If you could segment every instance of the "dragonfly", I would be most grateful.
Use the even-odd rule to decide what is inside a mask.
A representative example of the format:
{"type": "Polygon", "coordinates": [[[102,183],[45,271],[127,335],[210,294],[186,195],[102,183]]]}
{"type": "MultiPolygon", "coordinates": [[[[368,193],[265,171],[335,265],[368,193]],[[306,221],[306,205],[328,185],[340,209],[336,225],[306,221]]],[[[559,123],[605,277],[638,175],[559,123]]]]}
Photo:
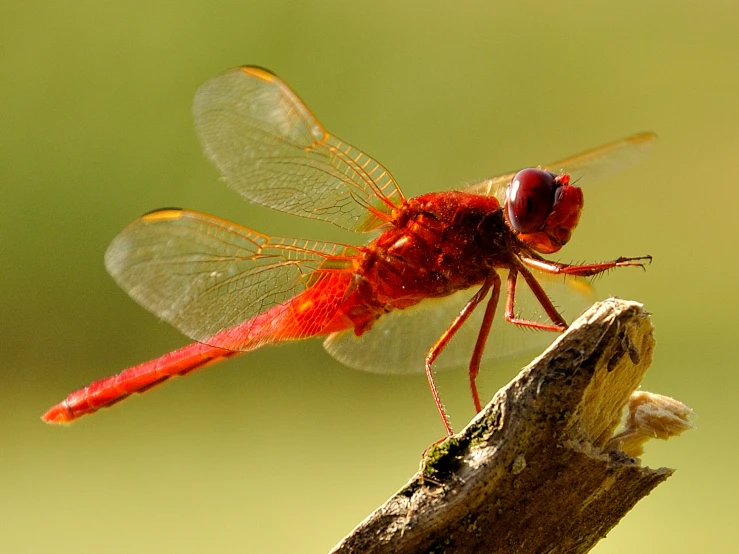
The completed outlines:
{"type": "Polygon", "coordinates": [[[566,277],[567,290],[579,295],[577,283],[617,267],[646,267],[652,256],[620,257],[607,262],[573,265],[547,259],[542,255],[556,253],[569,241],[583,210],[583,192],[574,180],[600,177],[635,162],[655,143],[655,134],[641,133],[551,164],[508,173],[454,190],[406,198],[390,172],[374,158],[328,132],[292,89],[272,72],[252,65],[231,69],[207,81],[196,93],[193,109],[196,131],[206,154],[230,187],[249,201],[296,216],[328,222],[340,228],[371,236],[363,246],[310,240],[272,237],[211,215],[184,209],[164,209],[147,213],[126,227],[111,243],[105,254],[105,266],[114,279],[134,300],[196,342],[73,392],[41,416],[48,423],[67,423],[171,379],[264,346],[322,336],[327,352],[345,365],[382,373],[425,373],[438,412],[448,436],[454,432],[435,383],[434,370],[443,364],[467,364],[474,409],[483,409],[476,382],[482,361],[498,355],[505,345],[486,348],[502,331],[491,331],[497,310],[512,327],[561,332],[568,326],[546,290],[546,282],[566,277]],[[516,303],[523,288],[546,319],[522,317],[516,303]]]}

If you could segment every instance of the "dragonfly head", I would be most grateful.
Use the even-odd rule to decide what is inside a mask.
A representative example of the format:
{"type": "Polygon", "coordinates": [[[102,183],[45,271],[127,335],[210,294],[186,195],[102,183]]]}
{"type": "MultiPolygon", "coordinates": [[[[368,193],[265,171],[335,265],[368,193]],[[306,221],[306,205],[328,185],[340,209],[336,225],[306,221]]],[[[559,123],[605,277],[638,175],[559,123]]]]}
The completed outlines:
{"type": "Polygon", "coordinates": [[[578,222],[583,205],[583,196],[580,188],[570,184],[570,175],[559,175],[545,170],[529,168],[519,171],[512,180],[506,192],[505,209],[506,220],[519,239],[535,250],[546,254],[555,252],[568,242],[578,222]]]}

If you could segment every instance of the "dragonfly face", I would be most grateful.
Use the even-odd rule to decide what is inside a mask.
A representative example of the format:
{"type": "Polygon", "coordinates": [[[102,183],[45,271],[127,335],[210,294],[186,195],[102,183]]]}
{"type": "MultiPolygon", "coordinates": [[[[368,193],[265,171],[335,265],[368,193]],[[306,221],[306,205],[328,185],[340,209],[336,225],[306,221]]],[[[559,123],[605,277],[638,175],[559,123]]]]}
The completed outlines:
{"type": "Polygon", "coordinates": [[[557,175],[549,171],[530,168],[519,171],[514,177],[507,190],[505,205],[507,218],[511,226],[518,234],[520,239],[535,250],[542,253],[552,253],[557,251],[568,242],[578,222],[583,205],[583,196],[580,188],[570,185],[570,175],[557,175]]]}

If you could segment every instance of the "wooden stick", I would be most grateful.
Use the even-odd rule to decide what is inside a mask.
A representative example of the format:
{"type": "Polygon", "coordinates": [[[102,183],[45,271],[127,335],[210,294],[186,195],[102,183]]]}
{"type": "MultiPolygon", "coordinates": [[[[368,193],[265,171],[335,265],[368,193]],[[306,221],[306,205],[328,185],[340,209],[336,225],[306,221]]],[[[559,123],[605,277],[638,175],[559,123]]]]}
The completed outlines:
{"type": "Polygon", "coordinates": [[[676,400],[640,391],[629,402],[651,362],[654,344],[649,314],[637,303],[612,298],[591,307],[548,349],[495,396],[485,409],[461,432],[428,449],[419,470],[402,489],[370,515],[333,549],[334,554],[449,552],[460,553],[579,553],[589,551],[638,501],[673,473],[673,469],[641,467],[638,457],[643,443],[648,437],[668,438],[690,427],[691,411],[676,400]]]}

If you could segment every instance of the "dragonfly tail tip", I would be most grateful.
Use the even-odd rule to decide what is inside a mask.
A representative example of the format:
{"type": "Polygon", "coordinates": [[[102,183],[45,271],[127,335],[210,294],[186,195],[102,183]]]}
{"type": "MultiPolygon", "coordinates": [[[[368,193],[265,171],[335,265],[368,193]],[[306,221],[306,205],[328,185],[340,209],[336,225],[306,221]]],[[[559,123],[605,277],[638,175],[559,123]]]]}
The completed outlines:
{"type": "Polygon", "coordinates": [[[65,401],[58,404],[52,407],[45,413],[41,416],[42,421],[51,424],[64,424],[69,423],[74,419],[74,415],[65,401]]]}

